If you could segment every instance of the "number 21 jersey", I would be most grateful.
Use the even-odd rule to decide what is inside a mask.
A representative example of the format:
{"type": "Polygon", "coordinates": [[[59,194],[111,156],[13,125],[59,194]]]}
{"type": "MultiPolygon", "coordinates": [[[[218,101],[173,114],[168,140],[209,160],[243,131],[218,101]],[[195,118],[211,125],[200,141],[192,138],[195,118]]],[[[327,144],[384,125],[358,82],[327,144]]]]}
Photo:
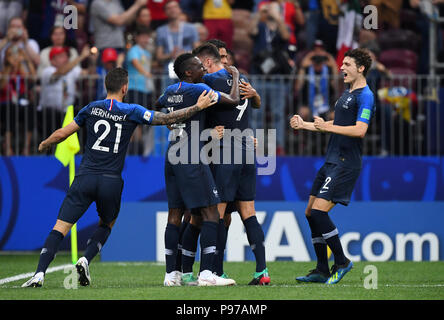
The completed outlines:
{"type": "Polygon", "coordinates": [[[129,142],[134,130],[138,124],[151,124],[154,112],[136,104],[129,104],[113,100],[107,99],[98,101],[92,102],[80,110],[74,121],[81,127],[86,127],[86,142],[83,157],[77,175],[88,174],[111,174],[120,175],[123,168],[129,142]]]}

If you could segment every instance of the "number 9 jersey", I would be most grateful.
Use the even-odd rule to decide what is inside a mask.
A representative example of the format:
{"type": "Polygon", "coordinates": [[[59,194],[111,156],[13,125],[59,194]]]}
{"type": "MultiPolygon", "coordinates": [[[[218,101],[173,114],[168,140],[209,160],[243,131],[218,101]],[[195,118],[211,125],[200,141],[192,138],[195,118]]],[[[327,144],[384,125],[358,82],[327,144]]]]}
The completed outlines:
{"type": "Polygon", "coordinates": [[[86,126],[87,133],[84,154],[77,175],[92,174],[111,174],[120,176],[123,168],[129,142],[134,130],[138,124],[151,124],[154,112],[136,104],[129,104],[113,100],[108,99],[93,102],[81,109],[74,120],[80,127],[86,126]]]}
{"type": "MultiPolygon", "coordinates": [[[[239,129],[242,131],[246,129],[251,129],[249,122],[250,116],[249,99],[241,99],[240,104],[236,107],[220,105],[221,106],[206,109],[207,119],[206,128],[213,128],[219,125],[224,125],[225,129],[239,129]]],[[[204,75],[203,79],[206,84],[213,89],[228,94],[230,93],[232,84],[232,76],[226,69],[222,69],[216,72],[204,75]]],[[[246,76],[240,75],[239,79],[244,81],[249,82],[246,76]]]]}

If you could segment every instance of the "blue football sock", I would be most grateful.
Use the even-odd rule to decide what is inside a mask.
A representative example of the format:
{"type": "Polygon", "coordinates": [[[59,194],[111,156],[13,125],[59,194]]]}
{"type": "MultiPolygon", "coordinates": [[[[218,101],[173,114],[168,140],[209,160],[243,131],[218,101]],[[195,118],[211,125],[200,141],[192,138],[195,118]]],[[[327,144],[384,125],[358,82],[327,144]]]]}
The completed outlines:
{"type": "Polygon", "coordinates": [[[176,225],[168,223],[166,227],[165,234],[165,254],[166,268],[166,272],[169,273],[176,270],[176,258],[179,239],[179,229],[176,225]]]}
{"type": "Polygon", "coordinates": [[[340,265],[345,264],[346,260],[347,260],[343,252],[342,246],[340,241],[339,236],[338,230],[330,218],[328,212],[312,209],[311,212],[311,216],[316,225],[317,230],[322,234],[322,237],[330,248],[334,256],[335,264],[340,265]]]}
{"type": "Polygon", "coordinates": [[[43,247],[40,254],[39,261],[37,268],[36,273],[42,272],[45,273],[49,265],[54,258],[62,241],[64,237],[63,234],[56,230],[52,230],[49,234],[46,239],[43,247]]]}
{"type": "Polygon", "coordinates": [[[176,266],[175,270],[180,271],[182,271],[182,241],[184,232],[188,224],[188,222],[183,221],[181,224],[179,231],[179,236],[178,249],[176,259],[176,266]]]}
{"type": "Polygon", "coordinates": [[[200,237],[201,254],[200,261],[201,261],[200,266],[201,271],[205,270],[209,270],[213,271],[213,264],[214,254],[216,250],[218,223],[210,221],[204,221],[202,225],[200,237]]]}
{"type": "Polygon", "coordinates": [[[105,225],[100,225],[96,230],[92,236],[88,241],[86,250],[84,255],[85,257],[88,261],[89,264],[93,258],[98,254],[103,246],[107,240],[111,232],[111,228],[105,225]]]}
{"type": "Polygon", "coordinates": [[[218,226],[218,232],[216,248],[216,252],[214,256],[213,269],[214,273],[215,271],[218,276],[220,276],[224,273],[223,268],[224,253],[225,251],[227,236],[227,229],[224,224],[224,220],[220,218],[218,226]]]}
{"type": "Polygon", "coordinates": [[[325,273],[329,273],[328,258],[327,249],[327,245],[320,232],[316,230],[316,227],[312,217],[310,216],[306,216],[308,222],[311,230],[311,234],[312,240],[313,245],[317,259],[317,265],[316,269],[320,271],[325,273]]]}
{"type": "Polygon", "coordinates": [[[183,235],[182,240],[182,273],[189,273],[193,272],[193,265],[195,261],[195,257],[197,249],[198,244],[198,240],[200,232],[200,229],[193,225],[194,224],[189,223],[186,228],[183,235]]]}
{"type": "Polygon", "coordinates": [[[256,272],[262,272],[266,268],[264,238],[264,233],[261,226],[257,220],[256,216],[252,216],[243,221],[246,231],[248,240],[252,250],[255,256],[256,262],[256,272]]]}

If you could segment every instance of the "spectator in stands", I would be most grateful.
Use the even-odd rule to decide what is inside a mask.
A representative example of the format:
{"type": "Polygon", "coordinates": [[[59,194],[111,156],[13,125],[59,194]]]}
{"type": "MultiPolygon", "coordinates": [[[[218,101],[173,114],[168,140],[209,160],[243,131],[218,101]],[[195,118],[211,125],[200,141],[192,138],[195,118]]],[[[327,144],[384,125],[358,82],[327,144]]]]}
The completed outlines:
{"type": "Polygon", "coordinates": [[[151,13],[148,7],[143,6],[137,11],[135,20],[131,25],[127,27],[126,32],[126,38],[127,44],[133,45],[135,40],[134,41],[136,31],[139,26],[143,26],[146,27],[151,28],[151,24],[152,20],[151,13]]]}
{"type": "Polygon", "coordinates": [[[39,108],[42,119],[38,122],[42,125],[44,136],[60,127],[63,121],[66,109],[70,105],[74,105],[76,97],[76,82],[82,74],[88,73],[80,68],[80,63],[91,55],[90,47],[85,46],[78,57],[70,62],[67,47],[53,47],[49,53],[49,57],[51,65],[47,67],[42,71],[41,80],[41,90],[39,108]]]}
{"type": "Polygon", "coordinates": [[[195,23],[197,22],[201,22],[202,18],[203,4],[205,0],[180,0],[179,2],[182,10],[187,17],[188,17],[187,21],[195,23]]]}
{"type": "Polygon", "coordinates": [[[203,43],[204,42],[209,39],[209,35],[208,30],[202,23],[198,22],[196,23],[194,23],[194,25],[196,28],[198,32],[199,38],[199,45],[203,43]]]}
{"type": "Polygon", "coordinates": [[[282,154],[285,146],[285,115],[286,99],[288,91],[288,82],[283,78],[277,78],[272,75],[291,74],[294,64],[287,51],[289,42],[290,35],[287,27],[274,2],[261,5],[251,24],[250,34],[253,38],[254,42],[254,46],[251,73],[264,75],[254,85],[262,99],[264,107],[253,111],[252,116],[252,125],[254,129],[264,127],[265,112],[269,108],[272,115],[273,123],[272,128],[276,128],[277,150],[277,154],[282,154]]]}
{"type": "Polygon", "coordinates": [[[336,56],[336,48],[338,31],[339,19],[341,12],[339,6],[340,2],[336,0],[320,0],[320,13],[318,29],[317,35],[315,39],[321,39],[324,43],[326,50],[332,55],[336,56]]]}
{"type": "Polygon", "coordinates": [[[378,14],[378,28],[384,28],[388,27],[391,28],[400,28],[400,13],[402,5],[403,0],[370,0],[368,4],[376,6],[378,14]]]}
{"type": "Polygon", "coordinates": [[[175,58],[186,51],[190,51],[198,45],[199,41],[199,36],[196,28],[193,24],[181,21],[180,19],[182,12],[178,2],[174,0],[168,0],[164,7],[166,16],[168,17],[168,23],[158,28],[157,30],[156,47],[157,45],[156,56],[158,60],[163,66],[165,75],[167,75],[171,78],[176,78],[173,68],[173,62],[175,58]]]}
{"type": "Polygon", "coordinates": [[[304,14],[300,6],[299,1],[295,0],[294,1],[276,0],[264,0],[258,4],[259,10],[263,5],[267,4],[270,10],[275,12],[280,15],[281,20],[282,19],[289,30],[289,37],[288,41],[289,45],[289,49],[292,56],[294,56],[296,52],[297,48],[297,32],[298,26],[303,27],[305,23],[305,19],[304,14]]]}
{"type": "Polygon", "coordinates": [[[104,49],[100,58],[101,62],[100,64],[96,63],[99,57],[98,54],[92,54],[90,62],[91,64],[91,68],[98,77],[96,84],[96,100],[100,100],[105,98],[107,93],[105,87],[105,82],[104,84],[106,74],[112,69],[117,67],[118,53],[113,47],[104,49]]]}
{"type": "Polygon", "coordinates": [[[164,7],[165,5],[169,0],[148,0],[148,2],[147,7],[150,9],[152,17],[152,22],[151,26],[153,30],[155,30],[159,27],[167,23],[168,21],[168,17],[166,16],[164,7]]]}
{"type": "Polygon", "coordinates": [[[29,155],[31,142],[33,119],[32,97],[30,97],[30,92],[36,72],[33,62],[25,50],[16,45],[11,45],[5,51],[4,67],[0,75],[0,104],[1,114],[0,119],[5,122],[0,123],[1,135],[5,137],[3,144],[4,155],[10,156],[15,154],[14,150],[18,150],[20,146],[13,146],[13,140],[23,144],[22,155],[29,155]],[[26,133],[24,137],[22,136],[23,128],[26,128],[26,133]],[[15,139],[11,139],[14,135],[15,139]]]}
{"type": "MultiPolygon", "coordinates": [[[[128,51],[126,59],[128,69],[129,81],[127,100],[130,103],[135,103],[147,107],[153,105],[153,95],[154,85],[151,72],[152,56],[148,49],[150,41],[151,30],[147,27],[139,26],[136,32],[136,45],[134,46],[128,51]]],[[[135,154],[144,154],[144,147],[142,144],[142,127],[138,126],[134,133],[129,146],[129,152],[135,154]]],[[[151,128],[145,131],[150,141],[147,144],[147,148],[152,149],[153,141],[152,143],[153,136],[151,133],[151,128]]]]}
{"type": "MultiPolygon", "coordinates": [[[[376,117],[378,125],[378,129],[380,129],[381,137],[381,151],[380,155],[384,156],[388,155],[391,148],[391,135],[393,116],[393,107],[386,103],[382,103],[379,95],[375,94],[376,117]]],[[[375,41],[371,41],[366,43],[363,47],[367,49],[372,60],[372,63],[366,77],[368,85],[372,92],[377,93],[380,88],[381,90],[381,82],[383,78],[390,78],[393,74],[382,63],[378,61],[378,57],[380,49],[375,41]]]]}
{"type": "Polygon", "coordinates": [[[232,11],[231,6],[234,2],[234,0],[205,0],[203,7],[203,22],[208,30],[210,39],[220,39],[226,43],[227,48],[231,49],[232,45],[234,29],[233,30],[232,11]]]}
{"type": "Polygon", "coordinates": [[[99,56],[107,48],[114,48],[119,53],[118,66],[122,66],[124,59],[125,42],[124,35],[125,26],[133,22],[139,9],[147,4],[147,0],[136,0],[132,6],[124,12],[124,10],[119,0],[93,0],[90,13],[94,29],[94,37],[95,45],[99,50],[99,56]]]}
{"type": "Polygon", "coordinates": [[[308,0],[307,6],[306,17],[307,17],[306,22],[306,38],[305,40],[306,44],[306,48],[311,49],[313,46],[315,41],[318,37],[319,26],[321,15],[321,7],[320,0],[308,0]]]}
{"type": "Polygon", "coordinates": [[[45,47],[50,45],[50,34],[53,26],[67,26],[67,38],[70,45],[77,47],[76,40],[76,35],[84,32],[83,26],[86,13],[86,4],[87,0],[68,0],[64,1],[46,0],[41,0],[39,1],[26,1],[27,4],[26,9],[26,25],[29,31],[30,37],[36,39],[41,47],[45,47]],[[77,26],[69,25],[73,23],[73,10],[65,10],[67,5],[76,7],[75,8],[77,16],[76,15],[77,26]]]}
{"type": "Polygon", "coordinates": [[[138,11],[136,15],[135,25],[138,26],[142,26],[151,28],[151,24],[152,20],[151,13],[148,7],[141,7],[138,11]]]}
{"type": "Polygon", "coordinates": [[[49,58],[49,53],[53,47],[66,47],[69,51],[69,59],[72,61],[78,57],[78,53],[76,49],[72,47],[67,46],[66,39],[66,32],[64,26],[54,26],[51,32],[51,43],[53,44],[45,48],[40,52],[40,62],[37,69],[37,75],[40,77],[42,73],[43,69],[51,65],[49,58]]]}
{"type": "MultiPolygon", "coordinates": [[[[193,24],[182,21],[182,11],[177,1],[173,0],[167,0],[164,6],[165,14],[168,19],[168,23],[161,26],[157,29],[156,42],[156,56],[157,62],[161,65],[163,75],[161,92],[163,92],[166,87],[176,81],[177,77],[174,71],[173,64],[176,57],[185,52],[190,51],[199,45],[199,36],[196,28],[193,24]]],[[[165,153],[169,131],[166,127],[159,127],[154,128],[155,140],[156,145],[154,151],[155,155],[161,155],[165,153]]]]}
{"type": "Polygon", "coordinates": [[[128,68],[129,78],[129,85],[127,97],[130,102],[142,105],[147,106],[152,104],[152,95],[154,87],[151,70],[152,56],[148,50],[148,46],[150,41],[151,30],[148,28],[140,26],[136,32],[136,45],[129,50],[127,54],[126,60],[128,68]]]}
{"type": "Polygon", "coordinates": [[[23,4],[24,0],[0,0],[0,38],[3,38],[5,36],[10,18],[18,16],[22,16],[23,8],[23,4]]]}
{"type": "MultiPolygon", "coordinates": [[[[430,66],[430,60],[429,62],[430,54],[429,40],[430,38],[430,23],[428,15],[433,14],[430,12],[431,8],[427,6],[427,1],[421,0],[409,0],[409,5],[412,10],[414,10],[417,14],[416,24],[417,30],[421,37],[421,44],[419,55],[419,59],[420,63],[418,64],[417,73],[420,74],[429,74],[430,66]]],[[[436,34],[436,53],[440,52],[443,48],[442,39],[442,32],[440,28],[438,28],[436,34]]],[[[437,5],[440,2],[436,2],[437,5]]],[[[439,23],[437,27],[440,27],[439,23]]]]}
{"type": "MultiPolygon", "coordinates": [[[[152,31],[151,32],[147,49],[153,57],[155,54],[155,42],[156,32],[152,28],[152,18],[150,10],[146,6],[142,6],[138,11],[136,15],[136,18],[133,24],[127,28],[126,33],[126,48],[129,50],[135,43],[136,34],[139,27],[148,28],[152,31]]],[[[154,69],[157,69],[157,63],[153,58],[152,63],[154,69]]]]}
{"type": "Polygon", "coordinates": [[[40,60],[39,51],[40,53],[40,48],[38,44],[34,39],[29,39],[28,32],[24,25],[22,17],[14,17],[10,19],[7,32],[5,37],[0,41],[0,61],[4,61],[5,51],[11,46],[16,46],[25,50],[27,54],[33,63],[35,68],[39,64],[40,60]]]}
{"type": "Polygon", "coordinates": [[[328,121],[333,119],[333,103],[337,92],[336,83],[336,78],[338,74],[335,58],[324,49],[322,40],[315,40],[314,47],[302,60],[295,86],[295,93],[299,95],[302,101],[302,104],[297,113],[306,121],[312,121],[314,116],[319,116],[328,121]]]}
{"type": "Polygon", "coordinates": [[[75,7],[77,11],[77,24],[76,28],[74,28],[76,48],[78,50],[82,50],[83,46],[87,44],[88,40],[87,24],[88,20],[87,18],[88,12],[88,3],[91,0],[66,0],[67,4],[75,7]]]}

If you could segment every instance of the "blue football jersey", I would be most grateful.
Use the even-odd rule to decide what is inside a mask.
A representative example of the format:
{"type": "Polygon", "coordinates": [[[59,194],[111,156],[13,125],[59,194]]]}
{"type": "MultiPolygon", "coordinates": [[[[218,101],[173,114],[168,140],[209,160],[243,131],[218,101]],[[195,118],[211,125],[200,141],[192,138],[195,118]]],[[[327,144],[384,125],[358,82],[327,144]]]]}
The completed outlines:
{"type": "MultiPolygon", "coordinates": [[[[238,146],[243,149],[251,149],[253,145],[250,139],[241,135],[248,133],[248,137],[254,135],[250,125],[250,120],[251,104],[250,99],[241,99],[239,106],[217,105],[207,111],[207,117],[206,124],[207,128],[213,128],[216,126],[224,126],[225,129],[231,130],[231,133],[234,138],[234,141],[228,141],[226,136],[221,141],[221,145],[226,146],[230,145],[230,148],[234,148],[238,146]],[[251,132],[243,131],[250,128],[251,132]],[[234,128],[239,130],[233,132],[234,128]]],[[[232,75],[225,69],[218,70],[220,71],[204,75],[203,79],[206,84],[215,90],[228,94],[231,92],[232,84],[232,75]]],[[[240,75],[239,80],[244,80],[245,82],[249,82],[247,78],[243,75],[240,75]]]]}
{"type": "MultiPolygon", "coordinates": [[[[351,126],[356,125],[357,120],[369,124],[375,110],[374,96],[368,85],[363,88],[357,89],[351,92],[347,89],[336,102],[335,109],[334,125],[345,126],[351,126]]],[[[327,149],[326,162],[333,163],[346,166],[350,168],[362,168],[362,138],[355,138],[337,134],[331,134],[327,149]]]]}
{"type": "MultiPolygon", "coordinates": [[[[199,97],[203,91],[210,92],[211,88],[205,84],[201,83],[190,83],[181,81],[167,87],[165,91],[159,98],[156,104],[165,108],[170,112],[192,106],[192,105],[196,104],[199,97]]],[[[188,144],[188,157],[191,162],[192,148],[195,144],[192,140],[192,134],[199,134],[194,141],[198,141],[199,150],[202,148],[204,141],[200,141],[200,134],[205,128],[205,123],[206,111],[200,111],[188,119],[183,122],[172,125],[174,129],[173,133],[176,137],[170,138],[170,144],[169,142],[168,151],[175,143],[188,144]],[[198,130],[192,132],[193,125],[198,130]]],[[[220,99],[220,93],[216,91],[218,102],[220,99]]]]}
{"type": "MultiPolygon", "coordinates": [[[[234,107],[222,105],[207,110],[207,127],[212,128],[219,125],[223,125],[227,129],[238,129],[243,130],[251,127],[249,124],[251,103],[250,103],[249,99],[241,99],[240,105],[234,107]]],[[[226,69],[222,69],[216,72],[204,75],[203,79],[206,84],[213,89],[228,94],[231,92],[232,82],[232,76],[226,69]]],[[[248,82],[248,80],[244,75],[240,75],[239,79],[248,82]]]]}
{"type": "Polygon", "coordinates": [[[128,104],[114,100],[106,99],[92,102],[80,110],[74,120],[80,127],[86,127],[86,144],[84,149],[84,153],[78,173],[78,175],[90,173],[103,173],[116,174],[120,175],[123,168],[129,142],[134,130],[138,124],[151,124],[154,112],[136,104],[128,104]]]}

